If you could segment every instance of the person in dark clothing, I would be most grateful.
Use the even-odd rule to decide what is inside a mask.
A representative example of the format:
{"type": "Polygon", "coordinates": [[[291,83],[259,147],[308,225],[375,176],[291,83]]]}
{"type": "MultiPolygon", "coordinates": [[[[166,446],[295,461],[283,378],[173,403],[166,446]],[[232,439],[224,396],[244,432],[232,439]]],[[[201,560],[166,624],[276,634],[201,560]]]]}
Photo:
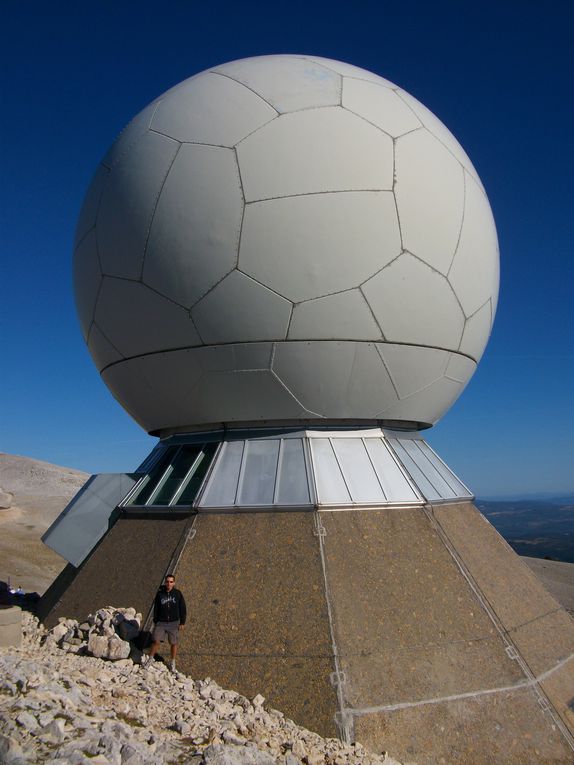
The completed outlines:
{"type": "Polygon", "coordinates": [[[160,642],[167,638],[169,643],[171,660],[170,667],[172,671],[176,671],[176,659],[179,630],[183,629],[186,621],[186,607],[185,600],[181,591],[175,588],[175,578],[173,574],[168,574],[165,579],[165,584],[161,586],[155,597],[154,604],[154,628],[152,636],[152,643],[149,656],[152,660],[158,650],[160,642]]]}

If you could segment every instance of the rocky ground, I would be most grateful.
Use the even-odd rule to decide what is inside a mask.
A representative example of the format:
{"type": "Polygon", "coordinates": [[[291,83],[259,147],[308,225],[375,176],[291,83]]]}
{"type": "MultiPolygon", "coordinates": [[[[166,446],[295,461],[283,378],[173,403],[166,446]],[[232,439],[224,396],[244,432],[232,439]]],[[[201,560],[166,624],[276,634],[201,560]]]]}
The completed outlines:
{"type": "Polygon", "coordinates": [[[86,473],[24,457],[0,453],[0,580],[10,582],[15,587],[21,586],[25,591],[43,593],[66,564],[65,560],[41,543],[41,536],[61,512],[89,477],[86,473]]]}
{"type": "MultiPolygon", "coordinates": [[[[153,765],[168,763],[197,765],[401,765],[385,753],[374,755],[359,745],[347,746],[334,739],[325,739],[297,725],[278,711],[267,708],[261,695],[250,700],[232,691],[223,690],[208,678],[196,681],[178,672],[173,673],[160,661],[139,665],[127,658],[110,661],[86,655],[87,643],[97,637],[117,638],[110,616],[117,608],[88,618],[83,626],[69,620],[57,625],[49,635],[31,614],[23,613],[23,643],[21,648],[0,648],[0,762],[11,765],[26,763],[46,763],[53,765],[153,765]]],[[[122,609],[121,622],[127,617],[122,609]]]]}

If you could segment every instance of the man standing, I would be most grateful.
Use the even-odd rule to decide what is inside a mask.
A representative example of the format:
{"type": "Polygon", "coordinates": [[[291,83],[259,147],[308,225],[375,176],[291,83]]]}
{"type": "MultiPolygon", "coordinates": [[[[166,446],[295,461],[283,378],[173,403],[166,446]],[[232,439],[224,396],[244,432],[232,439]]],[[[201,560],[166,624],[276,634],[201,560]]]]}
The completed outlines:
{"type": "Polygon", "coordinates": [[[176,668],[176,660],[178,637],[178,632],[184,627],[186,620],[186,604],[182,593],[174,587],[175,579],[174,574],[168,574],[165,578],[165,584],[161,586],[155,597],[153,619],[155,624],[152,636],[152,643],[149,656],[152,660],[158,650],[160,642],[167,638],[170,646],[171,661],[170,666],[172,673],[176,668]]]}

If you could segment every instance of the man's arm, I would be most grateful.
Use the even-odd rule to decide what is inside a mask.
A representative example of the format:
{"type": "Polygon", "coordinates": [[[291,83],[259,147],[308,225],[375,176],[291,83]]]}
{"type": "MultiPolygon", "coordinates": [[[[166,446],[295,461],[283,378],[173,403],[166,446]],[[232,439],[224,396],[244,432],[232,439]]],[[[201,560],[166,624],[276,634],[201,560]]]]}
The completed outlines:
{"type": "Polygon", "coordinates": [[[187,612],[186,611],[186,605],[184,597],[180,591],[179,613],[180,625],[180,629],[185,625],[187,612]]]}

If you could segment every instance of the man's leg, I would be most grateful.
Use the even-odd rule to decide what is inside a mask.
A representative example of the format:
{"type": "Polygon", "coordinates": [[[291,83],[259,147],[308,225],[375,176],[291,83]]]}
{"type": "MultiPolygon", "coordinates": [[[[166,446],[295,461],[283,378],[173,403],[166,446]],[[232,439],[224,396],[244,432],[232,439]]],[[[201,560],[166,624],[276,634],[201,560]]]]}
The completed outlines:
{"type": "Polygon", "coordinates": [[[169,637],[170,647],[170,656],[171,658],[170,667],[173,672],[176,668],[176,662],[178,634],[178,626],[176,629],[170,633],[169,637]]]}

